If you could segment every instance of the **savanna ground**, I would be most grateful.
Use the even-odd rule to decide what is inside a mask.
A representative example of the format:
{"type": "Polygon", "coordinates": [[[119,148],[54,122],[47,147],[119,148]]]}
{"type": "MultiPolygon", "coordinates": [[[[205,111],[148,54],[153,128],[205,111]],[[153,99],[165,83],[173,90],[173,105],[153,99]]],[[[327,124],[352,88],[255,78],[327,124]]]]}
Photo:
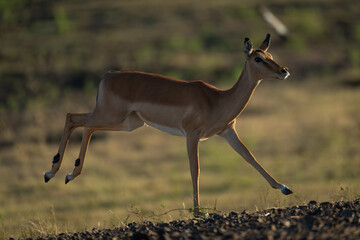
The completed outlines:
{"type": "MultiPolygon", "coordinates": [[[[0,238],[37,236],[87,229],[120,226],[128,222],[145,220],[166,221],[192,216],[188,211],[174,211],[162,216],[156,216],[172,209],[189,209],[192,205],[192,190],[184,138],[171,136],[146,126],[131,133],[119,132],[95,133],[86,158],[83,174],[68,184],[64,184],[65,175],[72,170],[80,148],[81,130],[74,131],[59,174],[46,185],[43,181],[43,173],[51,168],[52,157],[56,154],[67,112],[89,112],[95,104],[96,87],[102,74],[110,69],[133,69],[158,73],[184,79],[202,79],[222,88],[230,87],[240,74],[244,60],[242,50],[243,37],[249,36],[256,47],[268,32],[272,33],[257,11],[257,2],[219,1],[173,1],[169,2],[155,1],[120,2],[114,1],[90,1],[86,3],[66,1],[43,2],[39,1],[1,1],[0,76],[0,238]]],[[[275,33],[270,51],[278,62],[289,67],[292,75],[285,81],[263,81],[256,91],[250,103],[237,122],[238,134],[260,162],[274,177],[291,188],[295,194],[286,197],[269,187],[265,180],[218,136],[200,143],[200,198],[202,207],[215,208],[224,212],[283,207],[306,203],[311,200],[321,201],[350,200],[359,197],[360,141],[360,48],[360,25],[356,1],[324,1],[307,2],[279,0],[269,3],[268,7],[286,23],[292,35],[284,42],[275,33]]]]}

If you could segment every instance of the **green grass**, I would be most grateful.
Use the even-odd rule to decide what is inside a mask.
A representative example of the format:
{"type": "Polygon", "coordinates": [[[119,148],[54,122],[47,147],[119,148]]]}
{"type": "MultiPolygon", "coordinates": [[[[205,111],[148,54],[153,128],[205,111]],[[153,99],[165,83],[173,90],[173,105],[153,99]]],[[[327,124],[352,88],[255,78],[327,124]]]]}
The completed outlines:
{"type": "MultiPolygon", "coordinates": [[[[200,143],[200,161],[201,165],[200,192],[201,203],[203,207],[213,208],[215,204],[217,209],[224,212],[263,209],[269,207],[280,207],[306,203],[310,200],[324,201],[335,200],[349,200],[359,197],[360,189],[358,183],[360,131],[359,88],[324,87],[319,83],[308,81],[304,83],[294,83],[290,80],[281,82],[264,82],[257,90],[249,106],[238,120],[237,129],[240,136],[252,151],[260,162],[274,177],[294,190],[294,195],[284,196],[278,191],[270,188],[265,180],[249,165],[229,147],[223,139],[215,137],[200,143]]],[[[148,219],[158,221],[167,221],[181,217],[191,217],[188,211],[175,211],[160,217],[155,216],[172,209],[192,208],[192,193],[190,176],[184,138],[171,136],[146,126],[131,133],[115,132],[108,133],[106,138],[95,139],[90,145],[83,174],[66,186],[64,182],[65,174],[71,172],[80,147],[78,142],[72,139],[66,154],[62,168],[56,177],[47,184],[43,183],[43,173],[50,169],[52,156],[57,152],[57,144],[48,144],[44,141],[16,143],[14,146],[2,149],[0,174],[1,178],[0,195],[1,212],[0,233],[6,237],[24,237],[90,229],[94,227],[110,227],[134,220],[148,219]]],[[[64,111],[56,126],[58,130],[62,129],[64,111]]]]}

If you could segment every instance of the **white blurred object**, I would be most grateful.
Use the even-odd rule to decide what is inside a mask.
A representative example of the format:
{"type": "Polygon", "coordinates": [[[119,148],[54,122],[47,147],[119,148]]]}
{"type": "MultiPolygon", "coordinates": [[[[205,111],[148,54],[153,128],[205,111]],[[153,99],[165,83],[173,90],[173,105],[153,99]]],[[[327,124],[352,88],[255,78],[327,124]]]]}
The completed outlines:
{"type": "Polygon", "coordinates": [[[260,10],[261,13],[263,18],[275,31],[278,34],[283,38],[286,39],[288,36],[289,32],[287,27],[272,13],[269,9],[265,7],[261,7],[260,10]]]}

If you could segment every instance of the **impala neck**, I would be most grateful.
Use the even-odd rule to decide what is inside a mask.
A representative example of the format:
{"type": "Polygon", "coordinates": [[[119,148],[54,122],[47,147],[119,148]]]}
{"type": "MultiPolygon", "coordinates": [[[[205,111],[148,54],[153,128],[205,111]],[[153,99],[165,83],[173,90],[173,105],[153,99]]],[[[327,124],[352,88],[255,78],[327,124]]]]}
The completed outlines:
{"type": "Polygon", "coordinates": [[[229,117],[232,119],[236,118],[244,109],[249,101],[251,97],[259,83],[260,83],[261,79],[256,79],[251,72],[247,62],[246,62],[243,70],[239,78],[233,87],[226,91],[225,90],[224,104],[226,104],[222,106],[226,106],[227,110],[230,110],[228,118],[229,117]]]}

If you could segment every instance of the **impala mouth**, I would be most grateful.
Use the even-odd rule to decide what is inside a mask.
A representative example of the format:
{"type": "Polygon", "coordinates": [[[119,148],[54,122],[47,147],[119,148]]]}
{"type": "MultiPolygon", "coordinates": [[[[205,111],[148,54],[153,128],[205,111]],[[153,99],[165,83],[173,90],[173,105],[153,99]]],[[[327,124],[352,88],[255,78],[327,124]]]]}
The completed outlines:
{"type": "Polygon", "coordinates": [[[280,81],[281,80],[285,80],[288,76],[289,78],[290,74],[287,70],[284,69],[280,72],[282,72],[282,75],[279,76],[280,81]]]}

